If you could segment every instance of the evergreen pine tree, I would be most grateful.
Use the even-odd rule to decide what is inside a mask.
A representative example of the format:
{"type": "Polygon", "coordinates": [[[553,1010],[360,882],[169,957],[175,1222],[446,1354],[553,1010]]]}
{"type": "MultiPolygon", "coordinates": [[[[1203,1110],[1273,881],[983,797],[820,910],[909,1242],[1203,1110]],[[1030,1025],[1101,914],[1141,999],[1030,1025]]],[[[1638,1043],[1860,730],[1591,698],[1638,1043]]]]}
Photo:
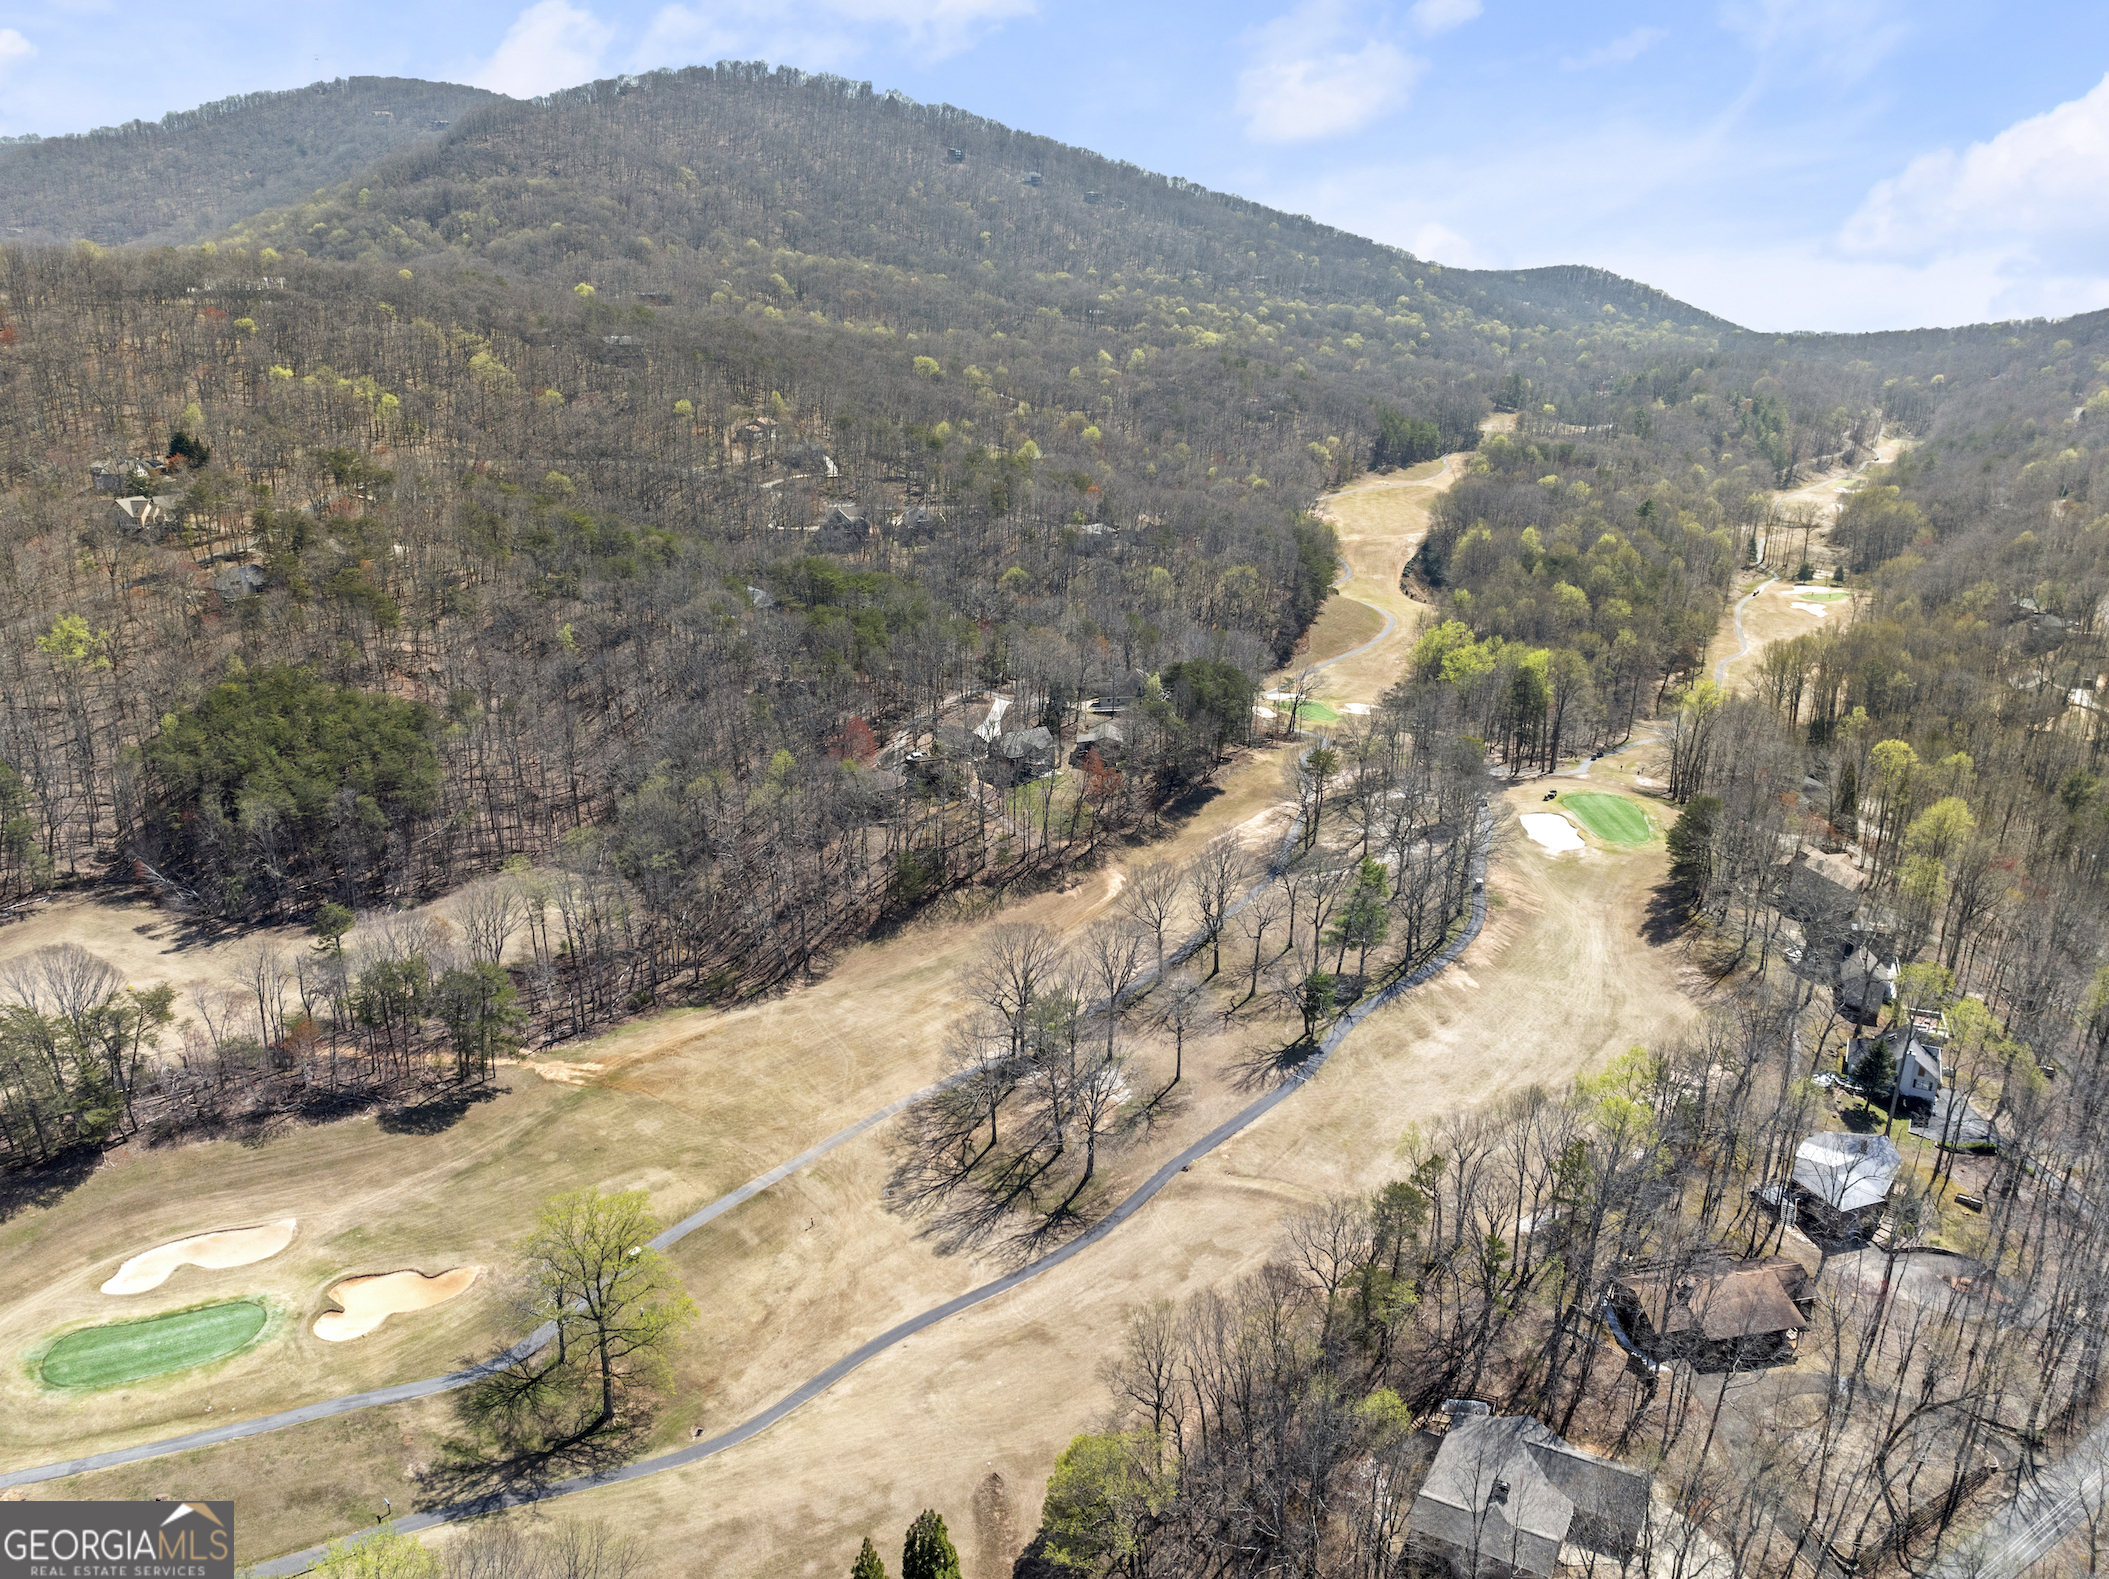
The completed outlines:
{"type": "Polygon", "coordinates": [[[907,1530],[902,1561],[902,1579],[962,1579],[959,1561],[941,1516],[933,1510],[925,1509],[907,1530]]]}
{"type": "Polygon", "coordinates": [[[1679,912],[1692,916],[1702,907],[1712,880],[1714,823],[1722,802],[1711,796],[1695,796],[1689,801],[1665,838],[1670,858],[1670,890],[1679,912]]]}
{"type": "Polygon", "coordinates": [[[851,1572],[850,1579],[887,1579],[882,1560],[868,1535],[864,1540],[851,1572]]]}

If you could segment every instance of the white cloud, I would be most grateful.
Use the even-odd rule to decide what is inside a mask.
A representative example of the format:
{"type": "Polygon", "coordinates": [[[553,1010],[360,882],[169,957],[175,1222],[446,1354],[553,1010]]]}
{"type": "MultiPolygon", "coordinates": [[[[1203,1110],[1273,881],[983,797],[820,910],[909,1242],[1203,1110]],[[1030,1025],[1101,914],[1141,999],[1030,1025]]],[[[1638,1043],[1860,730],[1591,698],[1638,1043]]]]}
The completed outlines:
{"type": "Polygon", "coordinates": [[[1841,245],[1855,254],[1921,260],[1953,251],[1999,249],[2097,273],[2109,241],[2109,218],[2100,199],[2109,186],[2109,75],[2089,92],[1961,151],[1943,149],[1916,157],[1900,174],[1877,183],[1840,232],[1841,245]]]}
{"type": "Polygon", "coordinates": [[[1561,62],[1562,70],[1579,71],[1629,63],[1668,35],[1665,29],[1642,26],[1618,39],[1577,57],[1564,58],[1561,62]]]}
{"type": "Polygon", "coordinates": [[[1340,135],[1358,128],[1402,103],[1426,64],[1383,41],[1374,39],[1355,52],[1318,52],[1296,57],[1264,60],[1239,75],[1237,109],[1247,117],[1247,133],[1256,141],[1270,143],[1301,142],[1340,135]]]}
{"type": "Polygon", "coordinates": [[[36,47],[18,31],[12,28],[0,28],[0,70],[34,57],[37,53],[36,47]]]}
{"type": "Polygon", "coordinates": [[[1407,249],[1419,258],[1455,267],[1477,267],[1483,261],[1467,239],[1440,222],[1430,221],[1420,225],[1413,233],[1407,249]]]}
{"type": "Polygon", "coordinates": [[[1773,244],[1680,251],[1668,246],[1593,250],[1589,261],[1650,283],[1686,301],[1751,328],[1772,332],[1806,329],[1853,332],[1965,324],[2039,315],[2057,317],[2109,306],[2109,265],[2050,276],[1997,249],[1961,250],[1920,263],[1843,257],[1821,240],[1786,239],[1773,244]]]}
{"type": "Polygon", "coordinates": [[[1867,74],[1900,43],[1908,30],[1900,15],[1900,0],[1723,0],[1719,10],[1720,24],[1762,55],[1786,55],[1809,71],[1839,82],[1851,82],[1867,74]]]}
{"type": "Polygon", "coordinates": [[[1410,13],[1416,26],[1428,34],[1438,34],[1455,28],[1477,18],[1482,12],[1482,0],[1417,0],[1410,13]]]}
{"type": "Polygon", "coordinates": [[[1254,31],[1247,40],[1254,63],[1239,75],[1236,105],[1254,142],[1294,143],[1336,136],[1355,130],[1403,104],[1428,64],[1381,38],[1361,36],[1342,9],[1339,0],[1307,0],[1304,5],[1254,31]]]}
{"type": "Polygon", "coordinates": [[[491,58],[469,78],[473,84],[516,97],[530,97],[592,80],[600,74],[600,62],[613,33],[592,11],[576,8],[563,0],[540,0],[519,14],[491,58]]]}

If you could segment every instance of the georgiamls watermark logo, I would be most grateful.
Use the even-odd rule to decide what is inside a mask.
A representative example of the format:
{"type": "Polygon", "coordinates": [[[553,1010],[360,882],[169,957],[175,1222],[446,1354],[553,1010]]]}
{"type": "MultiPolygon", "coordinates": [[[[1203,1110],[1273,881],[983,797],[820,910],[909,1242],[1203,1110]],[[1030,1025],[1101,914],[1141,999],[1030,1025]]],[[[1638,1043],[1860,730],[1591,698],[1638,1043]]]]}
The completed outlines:
{"type": "Polygon", "coordinates": [[[0,1503],[0,1579],[233,1579],[234,1567],[231,1535],[232,1501],[164,1502],[77,1501],[0,1503]]]}

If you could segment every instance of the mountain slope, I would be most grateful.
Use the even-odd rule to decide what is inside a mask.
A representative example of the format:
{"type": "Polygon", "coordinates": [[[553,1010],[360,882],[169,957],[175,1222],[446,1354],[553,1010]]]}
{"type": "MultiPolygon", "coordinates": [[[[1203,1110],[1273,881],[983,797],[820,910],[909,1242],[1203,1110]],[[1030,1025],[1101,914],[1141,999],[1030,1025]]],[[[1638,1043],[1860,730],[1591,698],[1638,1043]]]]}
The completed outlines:
{"type": "Polygon", "coordinates": [[[147,122],[0,147],[0,232],[25,242],[180,243],[199,241],[258,209],[282,205],[361,169],[403,144],[432,138],[468,111],[497,97],[483,89],[409,79],[354,77],[288,91],[245,94],[147,122]]]}

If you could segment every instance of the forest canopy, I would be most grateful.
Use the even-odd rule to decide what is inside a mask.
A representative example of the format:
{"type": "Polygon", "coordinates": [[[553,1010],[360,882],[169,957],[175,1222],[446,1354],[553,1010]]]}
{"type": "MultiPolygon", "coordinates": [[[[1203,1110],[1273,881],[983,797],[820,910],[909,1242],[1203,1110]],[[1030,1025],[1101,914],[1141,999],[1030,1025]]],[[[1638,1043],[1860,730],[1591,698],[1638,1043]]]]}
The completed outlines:
{"type": "Polygon", "coordinates": [[[184,874],[202,881],[217,869],[228,880],[268,886],[296,880],[326,866],[350,844],[368,845],[401,835],[436,802],[441,773],[434,743],[435,713],[424,704],[327,683],[306,667],[271,665],[236,674],[214,686],[192,706],[169,716],[144,751],[152,812],[169,830],[184,874]],[[253,854],[229,872],[226,858],[238,842],[253,854]]]}

